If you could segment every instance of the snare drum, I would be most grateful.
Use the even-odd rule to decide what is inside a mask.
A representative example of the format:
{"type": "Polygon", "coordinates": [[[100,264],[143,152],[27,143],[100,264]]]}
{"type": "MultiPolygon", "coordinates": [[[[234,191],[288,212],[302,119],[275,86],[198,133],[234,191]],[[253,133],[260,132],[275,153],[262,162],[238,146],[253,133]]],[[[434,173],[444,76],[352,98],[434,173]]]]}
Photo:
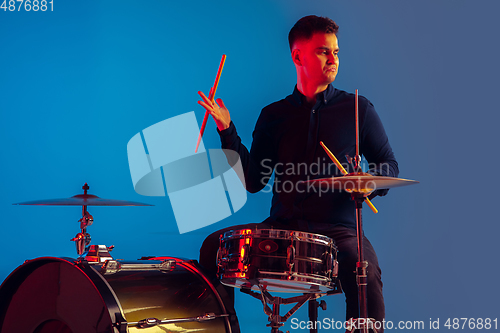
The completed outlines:
{"type": "Polygon", "coordinates": [[[220,236],[220,247],[217,255],[218,273],[222,283],[229,286],[259,290],[259,285],[269,291],[286,292],[321,293],[336,291],[340,292],[340,285],[337,281],[338,268],[337,257],[337,249],[332,239],[322,235],[296,231],[268,229],[244,229],[229,231],[220,236]]]}
{"type": "Polygon", "coordinates": [[[124,261],[110,260],[102,265],[78,261],[74,259],[46,257],[32,260],[26,262],[9,275],[0,288],[0,333],[66,333],[185,332],[240,332],[234,325],[235,318],[229,318],[229,313],[219,293],[209,280],[201,271],[196,261],[165,257],[152,260],[124,261]]]}

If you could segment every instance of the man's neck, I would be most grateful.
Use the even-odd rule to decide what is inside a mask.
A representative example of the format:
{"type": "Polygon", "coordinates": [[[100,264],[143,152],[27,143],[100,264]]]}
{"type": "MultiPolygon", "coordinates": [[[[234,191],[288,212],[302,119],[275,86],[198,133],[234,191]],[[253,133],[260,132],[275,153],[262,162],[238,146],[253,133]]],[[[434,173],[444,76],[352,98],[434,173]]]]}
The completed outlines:
{"type": "Polygon", "coordinates": [[[326,90],[328,86],[329,85],[323,85],[317,86],[319,85],[306,84],[306,83],[299,80],[297,83],[297,87],[300,92],[306,97],[307,102],[312,103],[314,103],[318,94],[326,90]]]}

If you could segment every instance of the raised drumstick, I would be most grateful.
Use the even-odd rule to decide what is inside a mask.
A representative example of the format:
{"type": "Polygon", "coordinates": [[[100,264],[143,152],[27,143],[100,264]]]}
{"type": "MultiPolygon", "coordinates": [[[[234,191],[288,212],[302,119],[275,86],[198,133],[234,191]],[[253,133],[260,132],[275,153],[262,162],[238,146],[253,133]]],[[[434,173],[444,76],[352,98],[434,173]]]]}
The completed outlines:
{"type": "MultiPolygon", "coordinates": [[[[209,113],[210,112],[206,111],[204,117],[200,131],[195,151],[196,154],[198,148],[201,141],[202,136],[204,132],[209,115],[209,113]]],[[[211,87],[209,95],[210,100],[212,95],[213,89],[213,87],[211,87]]]]}
{"type": "MultiPolygon", "coordinates": [[[[333,154],[324,144],[321,140],[320,143],[320,144],[323,148],[327,154],[331,159],[337,167],[341,172],[344,175],[348,174],[348,173],[342,165],[333,154]]],[[[365,200],[368,205],[375,214],[379,212],[378,211],[374,205],[373,205],[369,199],[370,198],[365,198],[365,200]]]]}
{"type": "MultiPolygon", "coordinates": [[[[221,73],[225,62],[226,56],[227,55],[223,54],[218,70],[214,85],[211,89],[209,96],[210,101],[214,102],[215,94],[219,81],[221,73]]],[[[202,125],[200,129],[200,131],[195,151],[195,154],[197,151],[202,137],[205,129],[209,114],[209,113],[210,112],[206,111],[202,125]]]]}

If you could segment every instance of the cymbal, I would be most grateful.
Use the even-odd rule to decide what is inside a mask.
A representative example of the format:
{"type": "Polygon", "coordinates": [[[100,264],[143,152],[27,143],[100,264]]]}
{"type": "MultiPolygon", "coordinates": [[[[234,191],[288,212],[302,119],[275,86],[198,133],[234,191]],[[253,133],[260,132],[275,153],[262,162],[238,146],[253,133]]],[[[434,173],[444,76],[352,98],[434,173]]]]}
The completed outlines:
{"type": "Polygon", "coordinates": [[[42,205],[65,206],[153,206],[153,205],[129,201],[106,199],[100,198],[97,196],[89,194],[81,194],[68,198],[52,199],[31,201],[19,203],[15,203],[14,205],[42,205]]]}
{"type": "Polygon", "coordinates": [[[84,194],[75,195],[69,198],[54,199],[42,200],[31,201],[13,204],[16,205],[43,205],[66,206],[153,206],[153,205],[135,202],[119,200],[107,199],[100,198],[96,195],[86,194],[89,187],[86,182],[82,187],[84,194]]]}
{"type": "Polygon", "coordinates": [[[374,176],[367,173],[362,173],[358,174],[349,174],[344,176],[338,177],[325,178],[303,181],[304,184],[311,184],[315,187],[330,189],[344,190],[348,192],[355,192],[368,193],[380,189],[387,189],[411,185],[419,183],[418,181],[392,177],[374,176]]]}
{"type": "Polygon", "coordinates": [[[88,194],[81,194],[68,198],[52,199],[31,201],[13,204],[16,205],[44,205],[67,206],[151,206],[153,205],[141,203],[128,201],[108,199],[104,199],[94,195],[88,194]]]}

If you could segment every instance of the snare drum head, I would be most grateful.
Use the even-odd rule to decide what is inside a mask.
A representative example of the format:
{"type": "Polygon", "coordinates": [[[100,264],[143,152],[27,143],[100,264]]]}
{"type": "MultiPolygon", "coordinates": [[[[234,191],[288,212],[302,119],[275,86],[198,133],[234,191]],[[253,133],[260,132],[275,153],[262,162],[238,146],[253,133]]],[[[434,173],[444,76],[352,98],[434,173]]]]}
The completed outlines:
{"type": "Polygon", "coordinates": [[[219,275],[222,283],[235,287],[259,290],[259,285],[269,291],[282,292],[323,293],[335,290],[339,291],[340,286],[337,282],[337,250],[332,239],[323,235],[295,231],[272,229],[243,229],[230,231],[221,236],[221,243],[218,256],[219,275]]]}
{"type": "Polygon", "coordinates": [[[100,267],[77,263],[73,259],[41,258],[28,262],[21,266],[6,279],[0,288],[0,332],[33,333],[75,333],[108,332],[112,333],[133,332],[234,332],[227,316],[203,322],[190,321],[165,324],[142,329],[135,326],[126,326],[125,322],[137,322],[146,318],[170,319],[189,318],[202,316],[208,313],[229,314],[219,294],[194,261],[179,260],[171,271],[161,271],[157,269],[133,269],[144,262],[161,263],[161,261],[145,261],[126,262],[129,269],[110,274],[103,274],[100,267]]]}

